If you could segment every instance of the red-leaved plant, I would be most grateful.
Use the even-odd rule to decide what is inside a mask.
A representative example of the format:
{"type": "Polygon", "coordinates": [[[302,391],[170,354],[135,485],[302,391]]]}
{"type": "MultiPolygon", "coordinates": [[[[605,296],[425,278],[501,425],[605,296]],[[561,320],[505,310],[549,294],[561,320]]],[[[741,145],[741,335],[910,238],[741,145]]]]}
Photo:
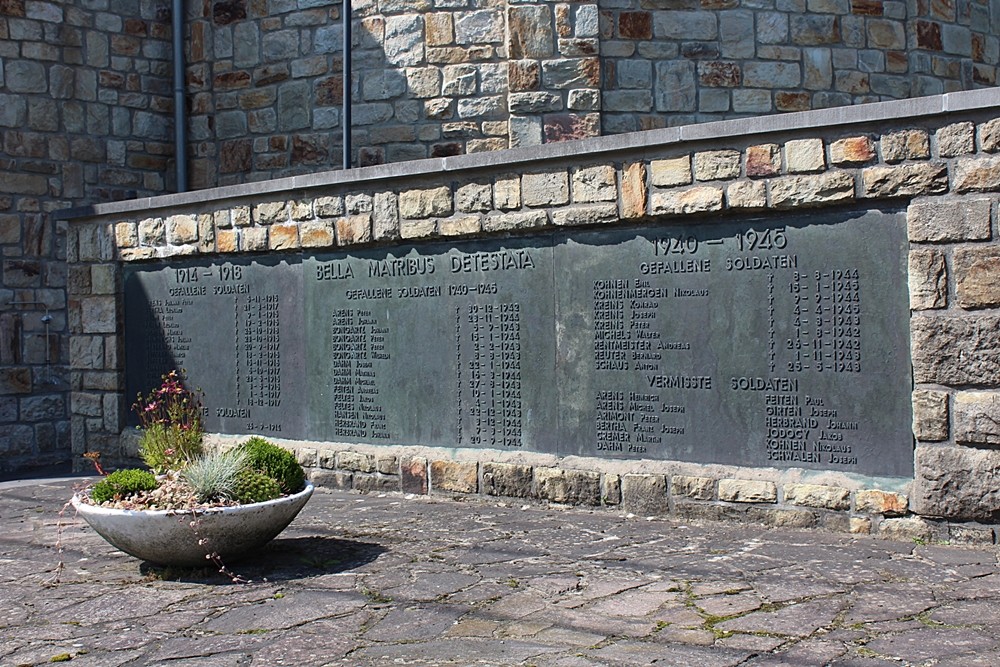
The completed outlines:
{"type": "Polygon", "coordinates": [[[132,407],[139,417],[141,434],[139,444],[139,453],[143,460],[154,472],[161,473],[171,470],[178,470],[202,454],[203,426],[202,422],[203,410],[200,391],[185,388],[183,373],[174,370],[162,376],[162,383],[145,397],[140,393],[132,407]]]}

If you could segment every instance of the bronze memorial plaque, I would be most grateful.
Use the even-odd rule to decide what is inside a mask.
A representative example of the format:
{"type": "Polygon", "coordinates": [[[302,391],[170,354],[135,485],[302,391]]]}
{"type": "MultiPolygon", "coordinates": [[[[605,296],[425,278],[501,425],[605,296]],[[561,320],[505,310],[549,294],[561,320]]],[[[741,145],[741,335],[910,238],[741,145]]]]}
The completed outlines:
{"type": "Polygon", "coordinates": [[[561,350],[590,351],[587,361],[560,364],[561,442],[574,443],[579,454],[643,457],[722,464],[842,470],[877,475],[912,475],[911,389],[906,268],[907,242],[903,215],[868,211],[851,215],[820,214],[718,225],[668,226],[632,231],[580,233],[560,239],[557,268],[561,350]]]}
{"type": "Polygon", "coordinates": [[[303,385],[301,263],[260,257],[235,261],[226,260],[126,266],[124,281],[125,317],[126,396],[131,402],[139,391],[144,393],[158,385],[160,376],[172,369],[186,370],[190,386],[205,391],[206,429],[217,433],[257,433],[279,437],[300,437],[304,435],[303,385]]]}
{"type": "Polygon", "coordinates": [[[555,340],[552,249],[548,238],[527,240],[479,241],[456,246],[435,244],[317,256],[305,261],[306,330],[310,339],[306,354],[309,377],[310,438],[455,447],[527,448],[539,451],[554,451],[559,447],[554,369],[555,340]]]}
{"type": "Polygon", "coordinates": [[[912,476],[906,222],[902,213],[867,210],[709,224],[565,231],[517,239],[460,241],[275,258],[265,256],[133,265],[125,267],[126,378],[130,394],[152,387],[161,372],[185,367],[193,385],[204,388],[209,431],[338,442],[508,449],[617,458],[644,458],[765,467],[835,470],[869,475],[912,476]]]}

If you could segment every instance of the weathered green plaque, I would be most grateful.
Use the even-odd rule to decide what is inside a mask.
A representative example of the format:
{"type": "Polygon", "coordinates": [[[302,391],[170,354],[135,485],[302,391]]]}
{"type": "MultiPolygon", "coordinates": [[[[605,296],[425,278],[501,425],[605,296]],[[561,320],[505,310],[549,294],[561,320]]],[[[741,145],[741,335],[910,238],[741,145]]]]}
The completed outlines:
{"type": "Polygon", "coordinates": [[[826,469],[877,475],[912,475],[905,224],[902,214],[873,210],[846,214],[823,213],[727,223],[558,232],[526,238],[435,243],[312,255],[140,265],[126,267],[126,364],[129,390],[145,390],[169,368],[185,367],[194,385],[204,388],[209,430],[336,442],[511,449],[617,458],[645,458],[764,467],[826,469]]]}
{"type": "Polygon", "coordinates": [[[276,437],[299,438],[305,436],[304,384],[302,274],[299,260],[247,258],[236,261],[227,260],[126,266],[124,282],[125,318],[126,385],[128,399],[157,386],[161,375],[174,368],[186,371],[190,385],[205,392],[206,424],[209,431],[227,433],[260,433],[276,437]]]}
{"type": "Polygon", "coordinates": [[[555,342],[552,250],[547,238],[527,240],[419,246],[317,256],[304,261],[308,375],[309,435],[310,439],[511,449],[524,448],[547,452],[558,448],[554,360],[555,342]]]}
{"type": "Polygon", "coordinates": [[[562,349],[592,352],[587,361],[560,365],[561,440],[581,454],[640,457],[738,465],[829,469],[891,475],[912,475],[906,236],[901,215],[870,211],[851,215],[820,214],[726,224],[580,233],[560,237],[556,271],[567,278],[558,282],[562,349]]]}

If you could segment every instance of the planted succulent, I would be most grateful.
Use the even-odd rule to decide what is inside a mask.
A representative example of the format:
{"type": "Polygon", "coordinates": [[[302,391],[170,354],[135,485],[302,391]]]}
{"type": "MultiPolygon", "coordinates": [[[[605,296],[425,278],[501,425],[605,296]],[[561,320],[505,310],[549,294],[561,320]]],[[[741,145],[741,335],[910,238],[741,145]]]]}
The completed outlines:
{"type": "MultiPolygon", "coordinates": [[[[287,526],[312,494],[312,487],[305,484],[305,473],[292,453],[260,437],[253,437],[241,445],[224,452],[204,452],[202,420],[203,410],[198,393],[183,386],[183,375],[174,371],[164,376],[161,386],[145,397],[140,394],[133,408],[140,414],[140,455],[153,472],[133,469],[111,473],[87,491],[76,494],[71,502],[79,514],[112,545],[134,556],[159,564],[190,566],[212,561],[220,571],[238,580],[226,567],[221,558],[238,556],[267,542],[287,526]],[[178,521],[176,514],[189,514],[191,518],[178,521]],[[272,499],[277,502],[249,507],[272,499]]],[[[96,451],[86,453],[100,474],[105,474],[96,451]]]]}
{"type": "Polygon", "coordinates": [[[111,474],[93,487],[86,498],[89,503],[123,509],[196,510],[214,507],[223,507],[262,502],[297,493],[305,487],[305,474],[292,453],[262,438],[256,437],[231,450],[203,454],[179,469],[155,476],[151,472],[135,469],[122,470],[111,474]]]}
{"type": "MultiPolygon", "coordinates": [[[[139,414],[141,431],[139,453],[152,472],[134,469],[118,471],[106,477],[85,494],[85,502],[125,509],[193,510],[261,502],[300,492],[305,486],[305,472],[292,453],[260,437],[254,436],[241,445],[224,452],[204,452],[200,392],[186,388],[182,372],[172,371],[163,376],[160,386],[144,396],[140,393],[133,408],[139,414]]],[[[88,453],[100,473],[105,474],[96,462],[97,453],[88,453]]]]}
{"type": "Polygon", "coordinates": [[[132,407],[139,417],[141,434],[139,444],[139,453],[145,463],[157,474],[184,467],[203,453],[202,405],[200,398],[200,391],[188,389],[185,385],[183,372],[171,371],[162,377],[161,385],[145,396],[140,393],[132,407]]]}
{"type": "Polygon", "coordinates": [[[282,490],[278,481],[264,473],[249,469],[244,469],[239,475],[235,484],[235,499],[241,503],[252,503],[263,502],[277,498],[282,495],[282,490]]]}

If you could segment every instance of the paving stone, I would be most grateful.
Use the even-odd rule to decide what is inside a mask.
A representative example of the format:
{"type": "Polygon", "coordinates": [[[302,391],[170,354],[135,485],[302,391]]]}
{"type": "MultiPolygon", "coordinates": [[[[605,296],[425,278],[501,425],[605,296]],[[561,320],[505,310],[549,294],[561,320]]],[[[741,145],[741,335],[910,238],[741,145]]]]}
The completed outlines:
{"type": "Polygon", "coordinates": [[[1000,640],[986,636],[974,630],[961,628],[938,628],[930,631],[915,630],[873,640],[866,645],[868,649],[878,654],[911,664],[917,664],[938,658],[944,658],[968,652],[992,649],[997,646],[1000,640]]]}
{"type": "Polygon", "coordinates": [[[0,539],[0,619],[4,623],[3,660],[40,664],[65,651],[79,664],[96,666],[166,662],[203,666],[230,665],[246,654],[273,664],[322,665],[335,661],[367,666],[395,663],[463,665],[489,658],[489,663],[551,665],[644,664],[654,660],[703,665],[859,665],[916,664],[987,665],[996,656],[1000,578],[993,548],[924,545],[852,535],[710,523],[627,519],[617,509],[555,509],[472,499],[459,503],[437,496],[365,495],[321,489],[287,530],[261,552],[230,567],[257,583],[236,585],[206,569],[170,576],[117,552],[86,528],[57,514],[77,480],[0,484],[0,518],[7,529],[0,539]],[[62,569],[51,555],[57,532],[63,545],[62,569]],[[703,615],[731,617],[708,629],[703,615]]]}
{"type": "Polygon", "coordinates": [[[841,610],[841,606],[824,601],[793,604],[775,611],[756,611],[735,619],[716,624],[717,628],[726,631],[757,632],[802,637],[810,635],[821,628],[830,627],[841,610]]]}
{"type": "Polygon", "coordinates": [[[696,607],[706,614],[717,617],[728,617],[742,615],[759,609],[764,603],[753,593],[741,593],[733,595],[726,595],[701,598],[693,602],[696,607]]]}
{"type": "MultiPolygon", "coordinates": [[[[594,658],[597,665],[623,665],[654,664],[663,658],[663,647],[643,642],[642,641],[615,641],[611,645],[586,651],[583,655],[594,658]]],[[[749,652],[736,649],[713,649],[691,646],[671,646],[669,656],[677,665],[698,665],[702,667],[734,667],[744,663],[749,656],[749,652]]]]}
{"type": "MultiPolygon", "coordinates": [[[[483,643],[475,639],[453,638],[434,641],[415,642],[407,645],[397,644],[387,646],[367,647],[351,654],[351,661],[359,660],[372,661],[360,664],[380,665],[385,664],[399,664],[403,662],[412,662],[412,656],[417,655],[428,656],[427,660],[420,660],[425,664],[469,664],[482,658],[483,643]]],[[[539,642],[516,640],[507,640],[491,646],[490,659],[500,664],[527,664],[548,653],[553,653],[561,649],[539,642]]]]}

